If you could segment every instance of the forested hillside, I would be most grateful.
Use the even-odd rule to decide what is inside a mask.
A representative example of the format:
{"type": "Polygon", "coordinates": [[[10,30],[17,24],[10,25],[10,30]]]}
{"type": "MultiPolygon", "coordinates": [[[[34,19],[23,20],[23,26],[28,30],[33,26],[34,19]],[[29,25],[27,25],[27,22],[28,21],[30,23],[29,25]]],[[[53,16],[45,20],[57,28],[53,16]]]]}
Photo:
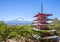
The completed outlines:
{"type": "MultiPolygon", "coordinates": [[[[17,40],[21,39],[22,36],[27,39],[32,38],[30,39],[34,38],[32,36],[32,34],[35,34],[40,35],[41,33],[42,32],[37,32],[31,29],[33,28],[32,24],[30,25],[25,25],[21,26],[15,25],[10,26],[6,25],[3,21],[0,21],[0,42],[3,41],[5,41],[6,42],[8,38],[9,39],[13,39],[13,38],[17,40]]],[[[49,26],[49,28],[56,29],[59,34],[60,34],[60,20],[56,18],[55,19],[54,17],[53,22],[50,22],[54,24],[54,26],[49,26]]]]}
{"type": "Polygon", "coordinates": [[[56,29],[59,34],[60,34],[60,20],[58,18],[54,18],[52,22],[51,23],[55,25],[53,26],[49,26],[49,28],[56,29]]]}

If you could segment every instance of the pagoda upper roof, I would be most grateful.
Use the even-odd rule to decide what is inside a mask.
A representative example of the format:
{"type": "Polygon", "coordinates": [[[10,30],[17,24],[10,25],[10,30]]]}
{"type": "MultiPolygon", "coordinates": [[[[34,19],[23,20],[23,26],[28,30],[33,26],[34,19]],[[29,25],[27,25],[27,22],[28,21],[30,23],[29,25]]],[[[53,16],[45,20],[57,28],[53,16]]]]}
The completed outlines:
{"type": "Polygon", "coordinates": [[[33,17],[44,16],[52,16],[52,14],[50,14],[39,13],[33,17]]]}

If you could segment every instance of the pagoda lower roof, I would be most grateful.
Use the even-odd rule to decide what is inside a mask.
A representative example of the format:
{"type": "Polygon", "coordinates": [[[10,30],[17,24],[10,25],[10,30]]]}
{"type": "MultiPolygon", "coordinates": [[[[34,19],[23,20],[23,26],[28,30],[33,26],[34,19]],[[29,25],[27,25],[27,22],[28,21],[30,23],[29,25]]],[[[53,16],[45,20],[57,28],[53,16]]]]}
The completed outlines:
{"type": "Polygon", "coordinates": [[[35,28],[31,28],[36,31],[40,31],[47,32],[45,31],[50,32],[55,32],[57,30],[43,30],[35,28]]]}
{"type": "Polygon", "coordinates": [[[52,14],[50,14],[39,13],[33,17],[44,16],[52,16],[52,14]]]}
{"type": "Polygon", "coordinates": [[[35,25],[48,25],[53,26],[55,24],[32,24],[35,25]]]}
{"type": "Polygon", "coordinates": [[[42,38],[40,39],[51,39],[58,38],[58,36],[51,36],[42,38]]]}

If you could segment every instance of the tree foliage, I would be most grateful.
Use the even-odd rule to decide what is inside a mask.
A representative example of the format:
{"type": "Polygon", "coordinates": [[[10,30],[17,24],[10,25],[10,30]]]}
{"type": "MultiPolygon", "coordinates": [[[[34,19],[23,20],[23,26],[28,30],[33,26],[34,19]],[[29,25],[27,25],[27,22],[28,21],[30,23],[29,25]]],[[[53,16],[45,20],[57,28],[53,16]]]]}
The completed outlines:
{"type": "Polygon", "coordinates": [[[58,33],[59,32],[60,34],[60,20],[58,18],[54,18],[52,22],[50,23],[55,25],[53,26],[49,26],[49,28],[56,29],[58,33]]]}
{"type": "MultiPolygon", "coordinates": [[[[37,31],[32,30],[33,27],[31,23],[31,25],[22,25],[24,26],[14,25],[10,26],[5,24],[3,21],[0,21],[0,42],[3,40],[6,42],[6,39],[10,39],[15,38],[16,39],[20,39],[21,37],[22,36],[28,39],[29,37],[30,39],[33,34],[39,35],[43,32],[37,31]]],[[[55,25],[53,26],[49,26],[49,28],[51,28],[55,29],[60,32],[60,19],[59,21],[56,17],[55,19],[54,17],[53,22],[50,22],[55,25]]]]}

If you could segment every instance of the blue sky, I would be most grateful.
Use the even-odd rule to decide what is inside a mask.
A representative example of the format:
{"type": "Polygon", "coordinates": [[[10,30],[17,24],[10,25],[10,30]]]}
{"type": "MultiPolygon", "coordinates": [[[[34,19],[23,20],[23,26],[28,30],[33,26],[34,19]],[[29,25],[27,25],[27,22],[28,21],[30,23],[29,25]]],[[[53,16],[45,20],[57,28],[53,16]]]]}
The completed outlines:
{"type": "Polygon", "coordinates": [[[0,20],[8,21],[13,19],[20,18],[20,17],[24,19],[25,20],[31,21],[35,18],[33,16],[40,12],[41,8],[41,3],[43,3],[44,14],[45,13],[53,14],[54,15],[50,17],[53,18],[58,17],[56,18],[60,19],[60,0],[0,0],[0,20]]]}

